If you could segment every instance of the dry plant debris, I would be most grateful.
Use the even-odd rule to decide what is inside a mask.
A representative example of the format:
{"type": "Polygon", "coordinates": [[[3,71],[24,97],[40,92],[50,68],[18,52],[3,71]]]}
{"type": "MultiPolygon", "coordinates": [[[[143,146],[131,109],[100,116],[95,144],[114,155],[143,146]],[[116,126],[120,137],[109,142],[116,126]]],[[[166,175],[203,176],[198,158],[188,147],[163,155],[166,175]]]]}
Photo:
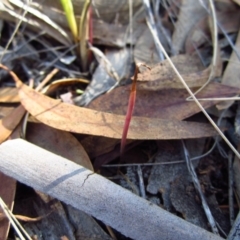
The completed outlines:
{"type": "MultiPolygon", "coordinates": [[[[88,169],[98,173],[156,205],[203,229],[214,232],[216,239],[226,238],[230,231],[234,233],[238,224],[232,225],[239,209],[240,187],[239,173],[240,169],[239,148],[239,114],[240,74],[239,70],[240,52],[240,5],[239,1],[201,0],[176,0],[152,1],[150,6],[149,0],[121,1],[94,1],[74,0],[70,9],[67,20],[60,1],[32,1],[9,0],[0,2],[0,141],[4,157],[14,153],[5,154],[4,148],[12,138],[23,138],[38,146],[88,169]],[[231,146],[225,143],[208,121],[179,78],[170,62],[171,60],[202,107],[225,135],[231,146]],[[193,171],[189,171],[185,161],[186,157],[192,160],[193,171]],[[203,197],[211,214],[205,213],[202,208],[203,197]],[[136,66],[140,66],[136,81],[132,82],[136,66]],[[159,41],[171,59],[166,59],[165,53],[161,49],[159,41]],[[195,189],[194,182],[200,185],[200,193],[195,189]],[[74,29],[71,34],[69,22],[73,23],[74,29]],[[182,139],[186,145],[185,150],[181,143],[182,139]]],[[[65,204],[71,202],[71,192],[68,199],[53,194],[54,198],[49,197],[43,186],[35,187],[29,178],[31,189],[21,184],[16,184],[15,175],[11,173],[12,178],[7,177],[0,172],[1,179],[0,196],[14,214],[21,214],[27,222],[21,222],[32,238],[41,239],[69,239],[95,238],[108,239],[126,239],[124,235],[132,237],[140,236],[145,239],[141,228],[137,234],[128,230],[128,226],[111,223],[105,215],[99,212],[94,213],[90,206],[76,209],[65,204]],[[109,226],[103,226],[80,209],[96,217],[109,226]],[[26,197],[30,208],[23,207],[26,197]],[[31,222],[30,218],[37,218],[37,222],[31,222]]],[[[9,230],[10,224],[4,217],[0,229],[0,239],[14,238],[16,233],[13,229],[9,230]]],[[[27,169],[19,168],[16,174],[18,180],[23,179],[27,169]]],[[[80,186],[92,181],[90,171],[80,186]]],[[[100,196],[111,196],[106,188],[100,196]]],[[[33,161],[28,167],[33,168],[38,165],[33,161]]],[[[148,218],[140,220],[147,226],[148,218]]],[[[192,239],[191,234],[185,234],[186,239],[192,239]]],[[[136,213],[132,219],[143,216],[136,213]]],[[[38,159],[30,149],[33,159],[38,159]]],[[[92,190],[99,187],[97,181],[92,190]]],[[[198,229],[204,237],[206,232],[198,229]]],[[[54,172],[57,177],[58,164],[54,172]]],[[[91,202],[96,208],[98,202],[91,202]]]]}

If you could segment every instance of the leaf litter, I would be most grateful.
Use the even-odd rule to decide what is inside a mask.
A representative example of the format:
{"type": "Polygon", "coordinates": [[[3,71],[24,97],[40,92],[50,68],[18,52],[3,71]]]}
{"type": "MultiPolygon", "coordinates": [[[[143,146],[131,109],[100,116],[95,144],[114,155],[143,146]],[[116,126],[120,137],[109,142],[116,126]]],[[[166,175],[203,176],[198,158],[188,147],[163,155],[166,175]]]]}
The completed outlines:
{"type": "MultiPolygon", "coordinates": [[[[28,21],[28,14],[23,20],[33,26],[41,22],[48,35],[65,45],[66,52],[52,50],[53,42],[43,35],[32,43],[25,40],[25,45],[34,46],[43,43],[48,52],[45,56],[39,54],[29,61],[24,60],[19,65],[22,71],[15,67],[17,62],[11,57],[3,62],[20,75],[23,82],[17,81],[18,95],[9,95],[10,101],[21,101],[21,105],[10,115],[1,120],[1,127],[8,130],[5,135],[1,130],[2,141],[8,138],[21,119],[20,108],[23,113],[27,110],[35,120],[42,123],[32,123],[27,125],[27,139],[33,143],[71,160],[90,169],[97,168],[99,173],[126,187],[131,185],[135,192],[190,222],[208,230],[209,226],[201,207],[201,202],[192,182],[191,177],[183,160],[180,139],[192,139],[187,144],[191,157],[199,157],[209,150],[215,141],[218,145],[218,149],[214,148],[211,153],[200,160],[195,160],[194,167],[198,172],[200,165],[210,170],[204,173],[196,172],[213,216],[219,224],[221,236],[226,236],[230,228],[226,207],[227,203],[226,156],[229,151],[212,127],[201,114],[198,106],[192,101],[186,101],[189,95],[167,60],[161,61],[156,53],[156,41],[145,22],[145,13],[139,0],[133,4],[133,18],[130,22],[125,11],[129,4],[120,3],[106,14],[106,6],[101,3],[93,14],[93,47],[100,43],[100,48],[109,60],[121,79],[120,86],[106,93],[116,83],[101,61],[96,67],[94,60],[89,73],[82,72],[76,62],[68,63],[60,60],[64,54],[69,54],[66,58],[76,53],[76,48],[69,45],[69,37],[62,32],[56,34],[56,25],[50,23],[55,21],[62,29],[67,29],[63,14],[55,11],[49,12],[52,3],[47,3],[42,13],[47,15],[51,21],[43,23],[41,14],[35,15],[34,21],[28,21]],[[130,91],[133,72],[132,61],[133,57],[136,64],[140,61],[146,64],[138,75],[136,97],[133,114],[128,132],[125,152],[120,157],[120,146],[130,91]],[[53,68],[59,69],[57,75],[44,91],[57,99],[65,93],[69,93],[75,103],[84,107],[78,107],[55,100],[35,91],[24,84],[26,78],[34,78],[36,87],[53,68]],[[85,92],[83,82],[88,82],[92,80],[85,92]],[[57,82],[62,78],[74,80],[57,82]],[[119,19],[114,18],[116,12],[119,12],[119,19]],[[77,96],[77,92],[84,92],[82,96],[77,96]],[[125,47],[125,42],[131,46],[125,47]]],[[[218,35],[213,35],[214,29],[209,22],[210,17],[202,4],[207,7],[208,1],[203,1],[193,4],[191,0],[177,3],[169,0],[158,6],[157,1],[153,5],[153,11],[156,23],[156,29],[165,48],[172,55],[171,59],[181,75],[194,93],[211,79],[210,83],[195,96],[199,99],[210,99],[201,103],[204,110],[221,104],[219,99],[233,97],[239,94],[239,84],[227,83],[227,80],[236,79],[237,53],[231,53],[229,46],[237,48],[237,42],[233,46],[239,27],[237,5],[226,1],[215,1],[218,35]],[[215,61],[210,57],[215,50],[215,61]],[[214,38],[220,42],[217,44],[212,42],[214,38]],[[190,15],[191,21],[185,19],[190,15]],[[163,30],[166,34],[162,38],[163,30]]],[[[233,133],[232,119],[225,118],[218,123],[237,146],[238,142],[233,133]]],[[[10,10],[4,9],[3,19],[9,19],[10,10]]],[[[4,72],[2,86],[10,81],[4,72]]],[[[48,211],[40,212],[46,202],[38,210],[38,215],[46,215],[48,211]]],[[[234,114],[236,107],[233,103],[229,110],[234,114]]],[[[31,13],[35,14],[34,5],[31,5],[31,13]]],[[[19,37],[17,33],[15,42],[20,43],[19,37]]],[[[2,96],[4,102],[8,101],[8,97],[2,96]]],[[[62,210],[57,213],[61,216],[65,214],[62,210]]],[[[28,28],[22,34],[27,37],[28,28]]],[[[14,3],[15,11],[19,8],[14,3]]],[[[73,1],[74,9],[78,9],[73,1]]],[[[75,10],[79,15],[81,10],[75,10]]],[[[1,116],[7,115],[2,111],[1,116]]],[[[68,237],[73,236],[69,231],[68,237]]],[[[236,176],[237,187],[239,181],[236,176]]],[[[216,118],[212,116],[216,123],[216,118]]]]}
{"type": "MultiPolygon", "coordinates": [[[[101,136],[120,139],[124,122],[124,116],[91,110],[92,109],[81,108],[54,100],[39,93],[24,85],[21,81],[17,81],[17,86],[19,90],[19,96],[24,107],[34,117],[38,120],[48,125],[62,130],[79,133],[101,136]]],[[[188,122],[183,122],[175,120],[171,120],[135,117],[131,119],[131,123],[128,135],[128,139],[165,139],[188,138],[194,138],[199,137],[212,136],[216,134],[209,124],[188,122]],[[138,130],[144,128],[144,132],[138,130]]]]}

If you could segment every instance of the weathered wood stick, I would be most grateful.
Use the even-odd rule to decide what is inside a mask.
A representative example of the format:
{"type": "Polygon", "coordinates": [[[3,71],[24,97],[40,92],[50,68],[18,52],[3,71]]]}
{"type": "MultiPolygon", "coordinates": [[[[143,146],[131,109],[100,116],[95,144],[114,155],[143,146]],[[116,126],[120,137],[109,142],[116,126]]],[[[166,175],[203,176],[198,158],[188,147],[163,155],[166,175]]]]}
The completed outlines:
{"type": "Polygon", "coordinates": [[[101,176],[90,171],[62,157],[49,152],[23,140],[19,139],[10,140],[0,145],[0,171],[23,183],[60,200],[97,218],[127,236],[137,240],[146,239],[163,239],[180,240],[178,239],[193,240],[218,240],[223,239],[218,236],[212,234],[175,216],[126,190],[101,176]]]}

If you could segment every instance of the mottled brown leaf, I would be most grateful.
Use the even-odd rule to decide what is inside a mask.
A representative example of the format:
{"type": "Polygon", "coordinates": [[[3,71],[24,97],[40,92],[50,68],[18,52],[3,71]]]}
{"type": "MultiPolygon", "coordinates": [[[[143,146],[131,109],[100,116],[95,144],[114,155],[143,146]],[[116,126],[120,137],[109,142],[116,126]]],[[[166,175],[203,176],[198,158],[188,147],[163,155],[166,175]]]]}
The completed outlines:
{"type": "MultiPolygon", "coordinates": [[[[185,88],[174,71],[168,60],[163,61],[154,65],[150,68],[145,68],[142,72],[138,74],[138,80],[137,89],[145,89],[149,90],[154,91],[161,89],[174,88],[185,88]]],[[[210,69],[205,69],[198,56],[194,55],[190,56],[191,55],[178,55],[171,58],[171,59],[175,66],[177,68],[189,87],[193,88],[194,87],[199,87],[203,85],[208,79],[210,73],[210,69]]]]}
{"type": "MultiPolygon", "coordinates": [[[[185,89],[161,89],[163,90],[154,91],[138,90],[137,93],[135,107],[133,115],[136,116],[142,116],[146,117],[153,118],[176,119],[181,120],[200,112],[199,107],[192,101],[186,101],[185,99],[189,96],[185,89]]],[[[115,89],[111,92],[107,94],[101,96],[96,99],[88,105],[89,108],[101,111],[110,112],[122,115],[126,114],[126,109],[128,98],[130,91],[130,86],[124,86],[115,89]]],[[[240,89],[231,87],[216,83],[211,83],[202,91],[196,96],[199,98],[232,97],[239,93],[240,89]]],[[[201,103],[204,108],[207,108],[214,105],[220,101],[202,101],[201,103]]]]}

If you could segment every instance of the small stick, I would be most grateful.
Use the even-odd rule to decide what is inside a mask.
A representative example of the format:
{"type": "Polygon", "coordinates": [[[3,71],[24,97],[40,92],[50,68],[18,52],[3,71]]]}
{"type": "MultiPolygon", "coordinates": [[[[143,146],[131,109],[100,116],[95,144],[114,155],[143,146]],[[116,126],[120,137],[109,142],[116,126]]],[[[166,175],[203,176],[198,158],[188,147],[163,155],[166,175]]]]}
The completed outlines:
{"type": "Polygon", "coordinates": [[[199,195],[202,203],[203,209],[210,225],[211,229],[214,234],[219,235],[215,220],[211,212],[205,197],[203,194],[200,184],[193,166],[190,160],[189,152],[188,151],[183,140],[182,139],[182,143],[185,159],[186,163],[189,173],[191,176],[195,189],[199,195]]]}
{"type": "Polygon", "coordinates": [[[140,165],[137,166],[137,171],[139,179],[139,183],[140,193],[142,198],[146,199],[146,195],[144,183],[142,170],[140,165]]]}
{"type": "Polygon", "coordinates": [[[233,168],[233,163],[232,159],[233,155],[232,152],[229,152],[228,157],[228,183],[229,187],[228,192],[229,197],[228,195],[229,205],[229,213],[230,223],[232,227],[234,223],[234,204],[233,197],[234,199],[233,190],[234,183],[233,168]]]}
{"type": "Polygon", "coordinates": [[[59,72],[59,69],[55,68],[45,77],[45,78],[36,88],[35,90],[38,91],[42,90],[45,85],[52,79],[55,74],[59,72]]]}

